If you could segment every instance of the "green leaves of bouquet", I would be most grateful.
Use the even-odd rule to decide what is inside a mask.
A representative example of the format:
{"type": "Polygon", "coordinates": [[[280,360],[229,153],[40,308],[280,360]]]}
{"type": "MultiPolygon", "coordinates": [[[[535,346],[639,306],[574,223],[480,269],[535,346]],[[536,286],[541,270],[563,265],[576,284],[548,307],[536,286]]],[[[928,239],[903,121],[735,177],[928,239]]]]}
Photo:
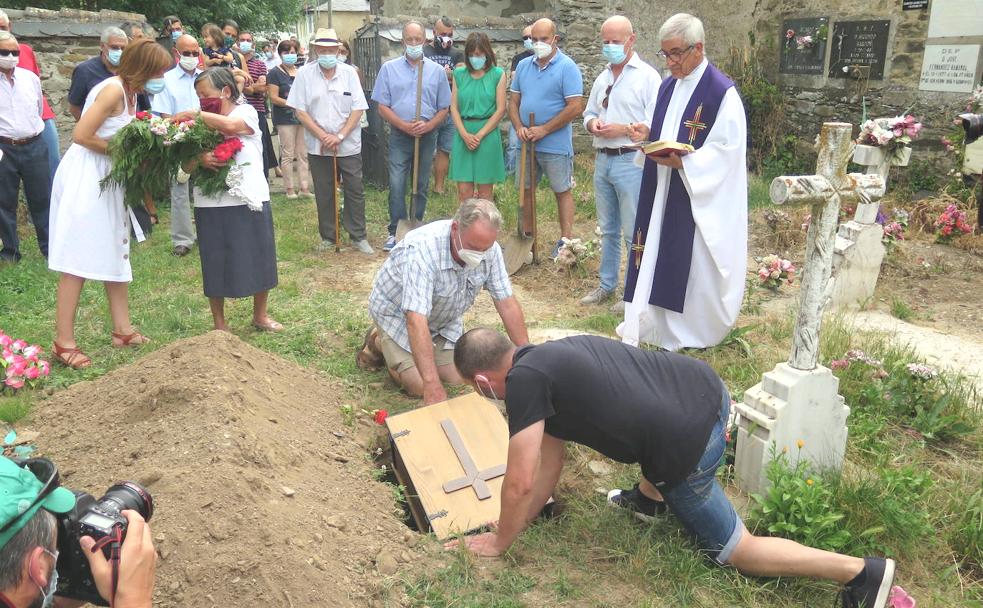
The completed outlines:
{"type": "Polygon", "coordinates": [[[144,112],[138,112],[135,120],[118,132],[109,143],[108,154],[112,161],[112,168],[101,184],[104,190],[110,187],[120,187],[124,189],[124,204],[130,206],[143,204],[145,195],[157,200],[168,196],[171,185],[181,165],[198,157],[204,152],[213,150],[225,140],[222,134],[205,125],[199,118],[177,122],[144,112]]]}

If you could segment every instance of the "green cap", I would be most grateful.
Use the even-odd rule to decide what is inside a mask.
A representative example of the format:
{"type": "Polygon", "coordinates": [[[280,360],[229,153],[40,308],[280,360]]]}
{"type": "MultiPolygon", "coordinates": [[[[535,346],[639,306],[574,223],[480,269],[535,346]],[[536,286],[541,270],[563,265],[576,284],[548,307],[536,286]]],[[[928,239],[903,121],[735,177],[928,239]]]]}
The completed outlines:
{"type": "Polygon", "coordinates": [[[58,486],[39,502],[34,503],[44,486],[44,482],[40,481],[28,468],[19,466],[7,457],[0,457],[0,529],[14,520],[14,524],[0,534],[0,547],[5,546],[10,539],[19,532],[41,507],[53,513],[65,513],[74,508],[76,501],[75,495],[68,489],[58,486]]]}

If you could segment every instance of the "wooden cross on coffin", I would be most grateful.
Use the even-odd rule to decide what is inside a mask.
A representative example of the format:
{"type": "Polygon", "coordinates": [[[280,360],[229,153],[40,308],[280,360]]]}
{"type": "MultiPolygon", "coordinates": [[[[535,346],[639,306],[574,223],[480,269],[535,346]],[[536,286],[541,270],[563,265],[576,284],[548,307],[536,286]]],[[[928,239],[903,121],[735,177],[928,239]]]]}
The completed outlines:
{"type": "Polygon", "coordinates": [[[479,395],[471,393],[453,399],[388,417],[385,422],[392,440],[394,470],[399,481],[406,489],[407,503],[420,531],[433,531],[439,540],[456,534],[474,532],[499,518],[501,505],[501,493],[507,458],[509,435],[506,421],[497,408],[479,395]]]}

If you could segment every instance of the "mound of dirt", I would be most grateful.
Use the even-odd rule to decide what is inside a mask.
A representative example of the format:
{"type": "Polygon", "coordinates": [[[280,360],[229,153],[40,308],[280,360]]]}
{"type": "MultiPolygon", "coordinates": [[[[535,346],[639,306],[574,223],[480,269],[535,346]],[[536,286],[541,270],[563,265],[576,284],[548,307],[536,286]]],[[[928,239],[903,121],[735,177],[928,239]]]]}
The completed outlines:
{"type": "Polygon", "coordinates": [[[123,479],[143,483],[155,497],[156,509],[151,524],[159,554],[155,607],[265,606],[363,606],[377,604],[383,578],[414,559],[413,536],[395,515],[391,488],[372,479],[365,450],[353,439],[351,429],[343,424],[337,405],[342,386],[245,343],[228,333],[218,331],[169,345],[128,366],[90,382],[79,383],[36,405],[32,425],[44,428],[39,447],[60,466],[63,485],[99,496],[112,484],[123,479]]]}

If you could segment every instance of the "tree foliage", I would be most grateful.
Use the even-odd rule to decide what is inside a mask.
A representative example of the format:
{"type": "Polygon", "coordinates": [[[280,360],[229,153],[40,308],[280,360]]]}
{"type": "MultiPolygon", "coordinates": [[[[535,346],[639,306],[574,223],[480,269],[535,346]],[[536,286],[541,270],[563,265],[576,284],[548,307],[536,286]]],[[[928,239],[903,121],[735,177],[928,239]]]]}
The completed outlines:
{"type": "Polygon", "coordinates": [[[191,33],[197,34],[201,25],[209,21],[219,23],[226,19],[233,19],[244,29],[259,31],[269,31],[295,25],[304,4],[303,0],[216,0],[206,3],[201,3],[194,0],[12,0],[5,4],[11,8],[24,8],[28,6],[53,10],[64,8],[98,11],[103,9],[135,12],[144,14],[151,25],[160,31],[163,18],[170,15],[178,16],[191,33]]]}

